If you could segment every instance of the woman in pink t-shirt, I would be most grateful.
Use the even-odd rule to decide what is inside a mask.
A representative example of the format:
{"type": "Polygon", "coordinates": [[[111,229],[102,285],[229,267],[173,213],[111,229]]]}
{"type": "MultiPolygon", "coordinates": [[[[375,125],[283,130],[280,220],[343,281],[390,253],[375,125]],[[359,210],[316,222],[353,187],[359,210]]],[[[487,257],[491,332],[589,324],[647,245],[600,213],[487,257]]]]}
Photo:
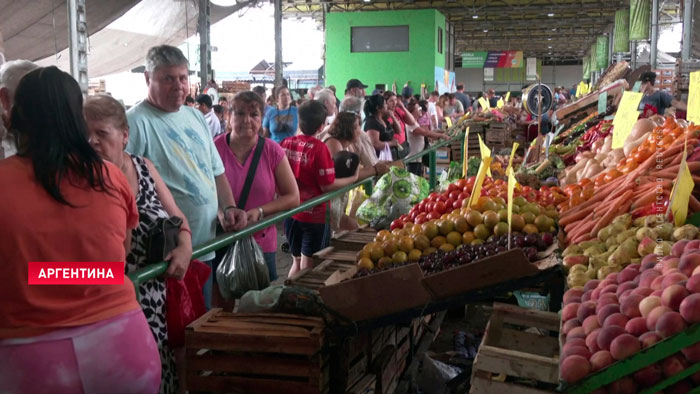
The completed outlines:
{"type": "MultiPolygon", "coordinates": [[[[225,173],[236,201],[239,201],[246,178],[260,134],[263,113],[265,104],[258,95],[250,91],[237,93],[232,102],[232,132],[215,138],[215,144],[225,168],[225,173]]],[[[266,139],[245,206],[241,208],[247,212],[248,223],[254,223],[267,216],[296,207],[300,204],[298,187],[292,171],[283,149],[271,139],[266,139]]],[[[275,254],[277,247],[277,232],[275,226],[271,226],[253,235],[262,249],[268,266],[271,282],[277,279],[275,260],[275,254]]]]}

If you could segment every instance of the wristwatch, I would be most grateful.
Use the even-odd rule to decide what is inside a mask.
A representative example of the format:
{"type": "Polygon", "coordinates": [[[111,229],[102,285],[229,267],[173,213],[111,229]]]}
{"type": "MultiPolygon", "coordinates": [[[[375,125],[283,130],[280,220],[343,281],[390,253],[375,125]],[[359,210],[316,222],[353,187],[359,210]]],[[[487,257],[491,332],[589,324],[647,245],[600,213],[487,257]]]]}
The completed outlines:
{"type": "Polygon", "coordinates": [[[262,219],[264,216],[263,208],[261,207],[256,208],[258,209],[259,213],[259,219],[262,219]]]}

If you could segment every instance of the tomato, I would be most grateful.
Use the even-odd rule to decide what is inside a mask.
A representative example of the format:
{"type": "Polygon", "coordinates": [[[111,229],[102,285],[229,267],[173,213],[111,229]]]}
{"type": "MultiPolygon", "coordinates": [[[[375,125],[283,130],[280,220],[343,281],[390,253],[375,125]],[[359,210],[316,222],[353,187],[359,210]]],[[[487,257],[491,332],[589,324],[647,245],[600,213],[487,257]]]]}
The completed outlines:
{"type": "Polygon", "coordinates": [[[409,212],[409,218],[411,222],[415,222],[415,220],[419,213],[416,211],[412,211],[414,212],[409,212]]]}
{"type": "Polygon", "coordinates": [[[464,200],[466,200],[462,198],[459,198],[454,202],[452,206],[452,210],[456,210],[461,208],[464,200]]]}
{"type": "Polygon", "coordinates": [[[440,214],[445,213],[446,209],[446,203],[441,201],[438,201],[433,208],[434,210],[434,212],[438,212],[440,214]]]}
{"type": "Polygon", "coordinates": [[[447,201],[448,197],[444,195],[440,195],[437,199],[437,202],[443,202],[443,203],[447,201]]]}
{"type": "Polygon", "coordinates": [[[428,219],[426,220],[432,220],[439,219],[441,215],[439,212],[435,211],[431,211],[431,212],[427,214],[426,218],[428,219]]]}
{"type": "Polygon", "coordinates": [[[399,219],[397,219],[391,222],[390,228],[392,231],[396,229],[402,229],[404,225],[404,222],[399,219]]]}
{"type": "Polygon", "coordinates": [[[607,183],[617,178],[622,175],[623,175],[622,172],[621,172],[616,169],[611,169],[605,174],[604,179],[605,183],[607,183]]]}
{"type": "Polygon", "coordinates": [[[459,179],[456,183],[458,189],[464,189],[467,185],[467,181],[464,179],[459,179]]]}
{"type": "Polygon", "coordinates": [[[454,183],[452,183],[448,185],[447,191],[450,192],[454,191],[458,189],[458,186],[454,183]]]}
{"type": "Polygon", "coordinates": [[[427,216],[428,215],[424,213],[420,213],[422,214],[417,215],[414,221],[415,224],[422,224],[428,221],[427,216]]]}
{"type": "Polygon", "coordinates": [[[455,190],[454,190],[450,192],[448,196],[449,198],[450,199],[455,200],[459,198],[459,191],[455,190]]]}
{"type": "Polygon", "coordinates": [[[457,199],[449,198],[445,203],[445,212],[442,213],[448,213],[452,211],[454,203],[456,200],[457,199]]]}
{"type": "Polygon", "coordinates": [[[464,191],[460,193],[459,192],[458,199],[463,199],[468,198],[470,193],[465,191],[464,191]]]}
{"type": "Polygon", "coordinates": [[[426,211],[425,210],[426,204],[427,204],[427,200],[423,200],[415,206],[416,209],[418,213],[426,211]]]}

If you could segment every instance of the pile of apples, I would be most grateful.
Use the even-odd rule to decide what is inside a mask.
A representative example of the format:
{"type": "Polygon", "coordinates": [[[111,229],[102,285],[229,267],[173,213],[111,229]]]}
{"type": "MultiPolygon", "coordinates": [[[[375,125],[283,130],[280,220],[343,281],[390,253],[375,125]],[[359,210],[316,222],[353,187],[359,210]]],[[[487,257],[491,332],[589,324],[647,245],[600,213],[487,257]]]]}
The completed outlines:
{"type": "MultiPolygon", "coordinates": [[[[700,240],[681,240],[673,245],[670,255],[664,257],[654,254],[645,255],[640,264],[631,264],[619,272],[610,274],[602,280],[590,280],[584,286],[570,289],[564,294],[564,307],[561,313],[563,344],[560,362],[561,379],[569,383],[574,383],[597,371],[626,358],[660,341],[683,331],[689,326],[700,322],[700,240]]],[[[694,363],[700,362],[700,341],[659,362],[646,367],[615,382],[595,393],[633,394],[680,372],[694,363]]],[[[665,393],[685,393],[700,385],[700,372],[666,389],[665,393]]]]}

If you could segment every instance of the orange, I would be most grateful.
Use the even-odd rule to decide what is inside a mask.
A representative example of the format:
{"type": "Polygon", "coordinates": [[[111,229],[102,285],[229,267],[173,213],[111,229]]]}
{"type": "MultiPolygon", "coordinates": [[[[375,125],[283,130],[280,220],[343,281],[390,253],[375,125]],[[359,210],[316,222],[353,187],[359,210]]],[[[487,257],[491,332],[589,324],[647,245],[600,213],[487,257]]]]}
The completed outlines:
{"type": "Polygon", "coordinates": [[[386,256],[391,256],[398,250],[398,246],[396,242],[392,240],[387,240],[389,241],[386,241],[382,244],[385,257],[386,256]]]}
{"type": "Polygon", "coordinates": [[[421,256],[422,256],[422,252],[421,251],[417,249],[414,249],[410,251],[408,255],[408,261],[410,261],[414,262],[419,261],[421,256]]]}
{"type": "Polygon", "coordinates": [[[441,235],[446,235],[454,230],[454,225],[452,221],[450,220],[441,220],[437,222],[438,229],[441,235]]]}
{"type": "Polygon", "coordinates": [[[413,244],[414,248],[421,250],[424,250],[430,246],[430,239],[428,239],[428,237],[423,234],[417,234],[413,236],[413,244]]]}
{"type": "Polygon", "coordinates": [[[414,247],[414,242],[412,238],[408,236],[405,236],[400,238],[398,245],[399,250],[400,250],[406,253],[410,252],[414,247]]]}
{"type": "Polygon", "coordinates": [[[391,232],[387,230],[380,230],[375,237],[375,241],[376,241],[380,242],[385,240],[390,234],[391,236],[391,232]]]}
{"type": "Polygon", "coordinates": [[[511,220],[512,231],[521,231],[525,225],[526,224],[524,219],[521,215],[517,214],[513,214],[511,220]]]}
{"type": "Polygon", "coordinates": [[[499,216],[496,212],[492,211],[485,211],[483,215],[483,222],[485,226],[489,229],[492,229],[499,221],[499,216]]]}
{"type": "Polygon", "coordinates": [[[460,233],[460,234],[464,233],[468,231],[469,227],[468,223],[465,217],[461,216],[457,216],[453,221],[454,226],[454,230],[460,233]]]}
{"type": "Polygon", "coordinates": [[[465,244],[470,244],[475,238],[474,233],[470,231],[466,231],[462,236],[462,243],[465,244]]]}
{"type": "Polygon", "coordinates": [[[371,247],[370,252],[370,256],[372,260],[376,262],[380,260],[380,258],[384,257],[384,251],[381,245],[375,245],[371,247]]]}
{"type": "Polygon", "coordinates": [[[489,229],[483,224],[480,224],[475,227],[474,231],[474,235],[478,238],[482,240],[486,240],[489,237],[490,233],[489,229]]]}
{"type": "Polygon", "coordinates": [[[370,270],[374,269],[374,264],[372,260],[368,258],[361,258],[357,264],[358,269],[366,269],[370,270]]]}
{"type": "Polygon", "coordinates": [[[466,218],[469,225],[473,226],[471,227],[475,227],[480,224],[481,224],[483,220],[481,212],[480,212],[476,210],[473,210],[468,213],[466,218]]]}
{"type": "Polygon", "coordinates": [[[436,238],[435,237],[439,234],[437,225],[434,220],[433,222],[431,219],[431,221],[423,223],[422,228],[423,226],[423,233],[430,239],[436,238]]]}
{"type": "Polygon", "coordinates": [[[525,232],[527,234],[534,234],[538,233],[538,227],[533,224],[526,224],[523,228],[523,232],[525,232]]]}
{"type": "Polygon", "coordinates": [[[402,264],[407,262],[408,258],[408,256],[406,252],[402,251],[396,251],[392,256],[392,260],[393,264],[402,264]]]}
{"type": "Polygon", "coordinates": [[[383,257],[378,261],[377,266],[377,267],[382,268],[388,267],[392,265],[392,261],[393,261],[391,257],[383,257]]]}
{"type": "Polygon", "coordinates": [[[454,250],[455,250],[455,246],[451,244],[447,243],[445,243],[439,247],[439,249],[446,252],[450,252],[454,250]]]}
{"type": "Polygon", "coordinates": [[[423,255],[426,256],[430,255],[431,254],[436,252],[437,250],[436,248],[431,246],[432,247],[427,248],[423,250],[423,255]]]}
{"type": "Polygon", "coordinates": [[[437,248],[446,243],[446,238],[443,236],[437,236],[431,240],[431,246],[437,248]]]}
{"type": "Polygon", "coordinates": [[[447,243],[454,245],[455,247],[461,245],[462,243],[462,236],[459,232],[455,231],[454,231],[447,234],[446,239],[447,243]]]}

